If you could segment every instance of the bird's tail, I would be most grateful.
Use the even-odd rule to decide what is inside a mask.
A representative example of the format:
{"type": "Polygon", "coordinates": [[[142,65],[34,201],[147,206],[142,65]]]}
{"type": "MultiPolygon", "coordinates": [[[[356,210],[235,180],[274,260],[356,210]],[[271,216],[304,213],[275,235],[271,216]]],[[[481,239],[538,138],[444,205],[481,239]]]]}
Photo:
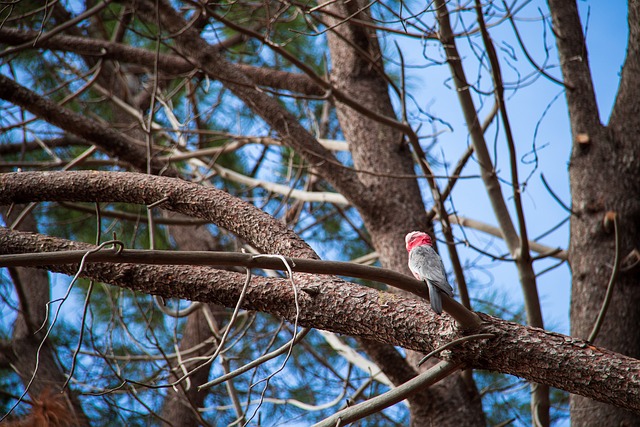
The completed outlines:
{"type": "Polygon", "coordinates": [[[427,283],[429,291],[429,296],[431,305],[433,309],[439,316],[442,312],[442,301],[440,293],[437,287],[433,284],[427,283]]]}

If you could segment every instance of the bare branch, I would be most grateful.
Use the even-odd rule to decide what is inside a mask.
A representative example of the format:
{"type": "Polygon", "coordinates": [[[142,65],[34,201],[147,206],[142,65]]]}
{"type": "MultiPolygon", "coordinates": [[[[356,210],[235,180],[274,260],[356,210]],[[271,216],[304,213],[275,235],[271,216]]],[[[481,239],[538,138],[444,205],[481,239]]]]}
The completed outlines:
{"type": "Polygon", "coordinates": [[[391,406],[403,400],[410,395],[415,394],[417,390],[426,388],[456,371],[461,365],[454,363],[442,361],[435,366],[399,387],[354,406],[345,409],[318,423],[314,424],[314,427],[329,427],[346,425],[391,406]]]}
{"type": "MultiPolygon", "coordinates": [[[[146,170],[146,151],[141,142],[101,124],[87,117],[60,106],[53,102],[20,85],[14,81],[0,74],[0,98],[4,99],[22,107],[37,116],[43,118],[52,124],[75,135],[90,141],[112,156],[121,158],[140,170],[146,170]]],[[[175,175],[175,171],[169,168],[163,163],[154,158],[151,162],[154,173],[163,173],[167,175],[175,175]]]]}

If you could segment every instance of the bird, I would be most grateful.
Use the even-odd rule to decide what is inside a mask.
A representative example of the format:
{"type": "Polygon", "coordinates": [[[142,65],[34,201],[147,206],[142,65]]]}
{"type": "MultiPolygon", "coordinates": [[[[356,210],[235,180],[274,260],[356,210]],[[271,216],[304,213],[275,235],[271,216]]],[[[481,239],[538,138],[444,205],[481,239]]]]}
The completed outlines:
{"type": "Polygon", "coordinates": [[[440,293],[441,292],[453,298],[453,287],[449,284],[443,263],[440,257],[433,248],[430,236],[426,233],[419,231],[414,231],[407,234],[405,238],[406,248],[409,255],[408,266],[412,273],[417,279],[426,283],[429,291],[429,297],[432,309],[439,315],[442,313],[442,301],[440,293]]]}

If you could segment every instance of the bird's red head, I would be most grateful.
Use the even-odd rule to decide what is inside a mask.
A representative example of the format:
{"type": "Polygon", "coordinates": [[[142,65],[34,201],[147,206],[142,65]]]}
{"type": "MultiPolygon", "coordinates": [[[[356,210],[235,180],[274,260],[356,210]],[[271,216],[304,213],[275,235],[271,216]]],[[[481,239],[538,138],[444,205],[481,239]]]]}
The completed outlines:
{"type": "Polygon", "coordinates": [[[430,236],[426,233],[418,231],[414,231],[407,234],[405,238],[406,247],[407,251],[411,251],[415,247],[425,245],[433,245],[430,236]]]}

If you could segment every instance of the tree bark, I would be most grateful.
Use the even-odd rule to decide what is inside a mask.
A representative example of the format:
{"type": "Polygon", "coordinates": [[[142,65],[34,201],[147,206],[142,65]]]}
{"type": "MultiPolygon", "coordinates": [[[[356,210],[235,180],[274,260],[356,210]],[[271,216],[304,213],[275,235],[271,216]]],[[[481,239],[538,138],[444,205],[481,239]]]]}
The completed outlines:
{"type": "MultiPolygon", "coordinates": [[[[566,94],[572,128],[573,144],[569,170],[573,204],[569,258],[572,272],[571,331],[573,336],[587,338],[590,334],[603,303],[616,256],[616,237],[613,220],[614,214],[619,238],[618,255],[622,260],[639,246],[640,238],[640,140],[638,136],[640,132],[640,63],[638,47],[640,43],[640,7],[637,1],[629,2],[629,43],[619,89],[610,121],[606,127],[601,124],[591,77],[586,47],[576,3],[562,0],[549,0],[564,80],[567,87],[566,94]]],[[[638,267],[626,271],[623,263],[615,281],[610,304],[595,343],[634,358],[640,358],[640,333],[637,326],[640,322],[640,284],[638,267]]],[[[572,394],[570,402],[571,418],[573,426],[608,425],[640,425],[640,415],[572,394]]]]}

